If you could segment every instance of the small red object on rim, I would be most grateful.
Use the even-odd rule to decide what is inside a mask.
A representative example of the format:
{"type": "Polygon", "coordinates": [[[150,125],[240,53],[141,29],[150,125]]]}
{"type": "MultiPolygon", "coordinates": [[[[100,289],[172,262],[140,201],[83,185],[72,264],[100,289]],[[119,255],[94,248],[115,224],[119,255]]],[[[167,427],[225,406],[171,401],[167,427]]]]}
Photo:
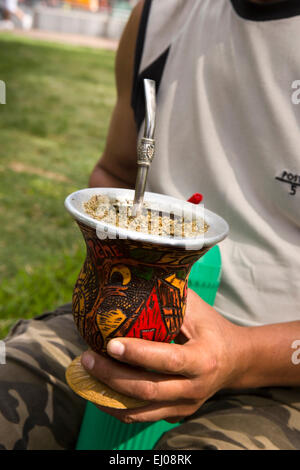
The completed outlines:
{"type": "Polygon", "coordinates": [[[188,202],[195,204],[199,204],[203,199],[203,195],[199,193],[194,193],[188,200],[188,202]]]}

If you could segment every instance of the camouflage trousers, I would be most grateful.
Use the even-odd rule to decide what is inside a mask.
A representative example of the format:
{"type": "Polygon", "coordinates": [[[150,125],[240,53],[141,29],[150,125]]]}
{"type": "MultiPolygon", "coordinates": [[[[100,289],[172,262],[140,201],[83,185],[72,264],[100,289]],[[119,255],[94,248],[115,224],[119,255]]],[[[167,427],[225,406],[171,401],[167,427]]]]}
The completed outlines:
{"type": "MultiPolygon", "coordinates": [[[[71,313],[71,305],[67,304],[53,312],[46,313],[32,320],[21,320],[13,328],[5,340],[6,350],[6,363],[0,365],[0,449],[47,449],[51,450],[75,448],[86,402],[71,391],[65,382],[65,370],[74,357],[82,353],[87,347],[77,332],[71,313]]],[[[184,423],[163,435],[154,448],[161,450],[204,450],[283,449],[300,450],[300,388],[291,388],[277,387],[242,391],[222,391],[210,399],[192,416],[186,419],[184,423]]]]}

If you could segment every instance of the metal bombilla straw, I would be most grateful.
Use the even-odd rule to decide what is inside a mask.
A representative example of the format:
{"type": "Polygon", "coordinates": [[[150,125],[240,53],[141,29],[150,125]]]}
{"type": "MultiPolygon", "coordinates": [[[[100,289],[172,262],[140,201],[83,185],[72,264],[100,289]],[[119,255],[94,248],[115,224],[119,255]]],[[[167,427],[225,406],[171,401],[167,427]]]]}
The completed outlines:
{"type": "Polygon", "coordinates": [[[142,137],[139,143],[137,151],[137,162],[138,166],[132,212],[132,216],[135,217],[141,213],[148,172],[149,168],[154,156],[155,150],[155,142],[154,138],[156,107],[156,98],[155,81],[148,79],[144,79],[145,107],[145,120],[144,137],[142,137]]]}

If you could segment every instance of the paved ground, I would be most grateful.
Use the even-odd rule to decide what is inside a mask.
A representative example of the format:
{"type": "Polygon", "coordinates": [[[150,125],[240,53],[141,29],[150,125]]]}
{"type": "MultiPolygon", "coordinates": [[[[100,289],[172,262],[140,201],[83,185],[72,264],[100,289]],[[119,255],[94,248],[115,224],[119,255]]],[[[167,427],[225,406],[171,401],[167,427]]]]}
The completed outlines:
{"type": "MultiPolygon", "coordinates": [[[[100,38],[78,35],[66,34],[55,32],[45,31],[34,29],[29,31],[25,31],[20,29],[16,29],[9,31],[4,32],[14,35],[33,38],[32,39],[49,41],[67,44],[77,45],[94,48],[98,48],[112,50],[116,50],[118,45],[118,41],[104,38],[100,38]]],[[[0,34],[1,36],[1,29],[0,34]]]]}

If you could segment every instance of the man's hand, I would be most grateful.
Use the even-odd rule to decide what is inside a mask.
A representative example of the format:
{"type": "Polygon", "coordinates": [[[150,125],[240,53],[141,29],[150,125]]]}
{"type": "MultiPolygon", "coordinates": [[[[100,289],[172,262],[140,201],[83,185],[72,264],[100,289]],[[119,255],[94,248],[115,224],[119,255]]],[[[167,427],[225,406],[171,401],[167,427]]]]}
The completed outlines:
{"type": "Polygon", "coordinates": [[[176,344],[159,343],[133,338],[120,338],[109,341],[108,352],[113,359],[107,358],[90,351],[83,354],[82,363],[89,373],[118,392],[149,402],[149,406],[127,410],[117,410],[103,407],[99,408],[125,422],[166,420],[174,423],[193,413],[210,397],[222,388],[229,388],[243,375],[247,372],[247,359],[250,346],[245,333],[247,329],[234,325],[225,319],[191,290],[188,290],[186,315],[176,344]]]}

